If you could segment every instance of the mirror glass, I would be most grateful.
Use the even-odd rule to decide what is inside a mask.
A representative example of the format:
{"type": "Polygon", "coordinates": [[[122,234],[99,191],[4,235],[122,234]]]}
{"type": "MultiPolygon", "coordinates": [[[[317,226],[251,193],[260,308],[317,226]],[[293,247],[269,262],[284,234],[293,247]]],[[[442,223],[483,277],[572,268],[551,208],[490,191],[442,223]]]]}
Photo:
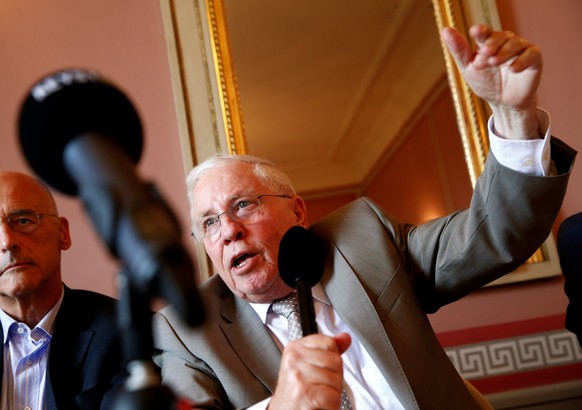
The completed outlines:
{"type": "MultiPolygon", "coordinates": [[[[368,0],[356,3],[344,0],[277,2],[253,0],[161,0],[185,169],[215,153],[250,153],[272,159],[289,174],[298,191],[308,202],[310,223],[350,200],[363,195],[369,196],[400,220],[417,224],[468,206],[473,182],[481,171],[488,148],[485,123],[487,117],[485,104],[469,91],[447,53],[443,54],[437,27],[452,26],[465,33],[470,24],[481,22],[500,28],[494,1],[469,2],[458,0],[368,0]]],[[[520,281],[561,274],[552,235],[523,267],[493,284],[520,281]]],[[[201,271],[213,273],[202,249],[198,247],[201,271]]]]}
{"type": "Polygon", "coordinates": [[[299,192],[304,195],[327,196],[348,190],[361,192],[379,166],[426,105],[426,100],[446,86],[446,72],[431,0],[368,0],[361,2],[331,0],[280,2],[226,0],[223,4],[229,38],[231,55],[237,83],[248,152],[272,159],[287,171],[299,192]]]}

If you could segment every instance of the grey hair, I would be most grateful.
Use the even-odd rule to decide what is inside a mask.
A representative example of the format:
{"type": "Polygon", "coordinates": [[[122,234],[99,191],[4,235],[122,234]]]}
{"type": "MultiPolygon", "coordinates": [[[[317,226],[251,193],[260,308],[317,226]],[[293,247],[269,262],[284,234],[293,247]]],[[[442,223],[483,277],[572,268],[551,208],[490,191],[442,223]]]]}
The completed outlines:
{"type": "Polygon", "coordinates": [[[198,182],[205,172],[235,163],[245,163],[253,166],[253,174],[264,184],[266,188],[278,193],[288,195],[296,195],[296,192],[287,174],[280,169],[275,163],[267,159],[261,157],[250,155],[215,154],[192,168],[186,178],[186,185],[188,202],[191,212],[194,204],[193,193],[198,182]]]}

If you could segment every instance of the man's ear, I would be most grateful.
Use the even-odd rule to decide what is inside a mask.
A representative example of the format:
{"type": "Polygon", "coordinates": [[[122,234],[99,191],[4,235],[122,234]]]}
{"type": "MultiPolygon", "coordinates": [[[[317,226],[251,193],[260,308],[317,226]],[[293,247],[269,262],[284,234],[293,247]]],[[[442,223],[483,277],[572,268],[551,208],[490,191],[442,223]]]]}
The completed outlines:
{"type": "Polygon", "coordinates": [[[61,250],[66,250],[70,248],[72,244],[69,227],[69,223],[67,219],[63,217],[59,217],[60,227],[59,225],[60,238],[61,250]]]}
{"type": "Polygon", "coordinates": [[[297,225],[301,226],[306,227],[308,226],[307,215],[307,210],[306,205],[303,199],[299,196],[295,196],[293,200],[294,212],[296,216],[297,225]]]}

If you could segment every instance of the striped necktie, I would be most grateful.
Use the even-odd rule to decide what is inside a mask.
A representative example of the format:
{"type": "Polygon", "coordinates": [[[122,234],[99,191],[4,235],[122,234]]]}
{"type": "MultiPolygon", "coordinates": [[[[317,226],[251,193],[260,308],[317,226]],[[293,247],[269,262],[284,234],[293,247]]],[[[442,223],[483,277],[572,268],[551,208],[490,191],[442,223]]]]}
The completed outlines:
{"type": "MultiPolygon", "coordinates": [[[[273,312],[283,316],[288,320],[288,336],[290,341],[298,339],[303,336],[302,332],[297,297],[297,293],[293,292],[284,298],[276,300],[272,303],[271,308],[273,312]]],[[[351,410],[352,408],[348,397],[345,390],[343,389],[341,399],[341,410],[351,410]]]]}

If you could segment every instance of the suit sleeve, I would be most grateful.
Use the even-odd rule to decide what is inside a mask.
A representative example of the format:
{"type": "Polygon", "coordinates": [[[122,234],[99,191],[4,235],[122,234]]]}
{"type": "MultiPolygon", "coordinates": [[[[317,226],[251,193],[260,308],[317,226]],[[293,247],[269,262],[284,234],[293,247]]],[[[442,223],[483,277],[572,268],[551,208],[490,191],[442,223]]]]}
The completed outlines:
{"type": "MultiPolygon", "coordinates": [[[[205,362],[196,357],[184,343],[180,335],[190,333],[184,329],[176,329],[173,325],[183,326],[180,321],[168,317],[163,313],[158,312],[154,315],[152,327],[156,346],[153,355],[153,359],[156,365],[161,368],[163,383],[171,387],[175,395],[180,399],[195,403],[197,409],[222,409],[230,407],[228,399],[217,376],[205,362]]],[[[171,314],[165,309],[165,313],[171,314]]]]}
{"type": "Polygon", "coordinates": [[[512,271],[523,263],[539,248],[549,235],[565,194],[568,180],[576,153],[559,140],[552,138],[552,159],[558,174],[551,176],[533,176],[512,170],[499,164],[493,155],[489,154],[484,171],[477,182],[469,209],[412,228],[406,232],[407,256],[416,290],[426,310],[431,312],[512,271]]]}

